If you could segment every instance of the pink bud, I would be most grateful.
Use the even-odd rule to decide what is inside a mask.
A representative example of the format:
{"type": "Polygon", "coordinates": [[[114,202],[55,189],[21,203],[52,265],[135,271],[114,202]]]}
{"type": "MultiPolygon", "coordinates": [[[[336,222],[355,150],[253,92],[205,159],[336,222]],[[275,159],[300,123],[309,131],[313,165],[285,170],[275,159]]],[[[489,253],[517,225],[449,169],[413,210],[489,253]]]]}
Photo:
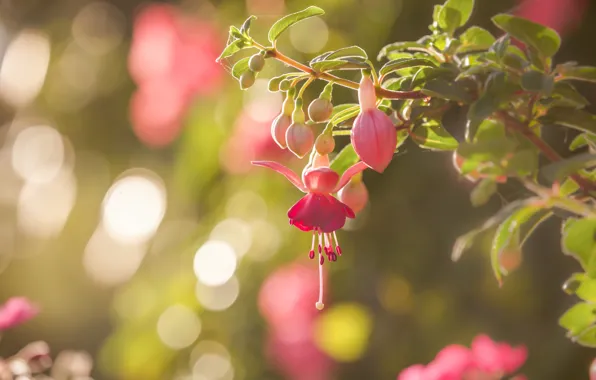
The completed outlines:
{"type": "Polygon", "coordinates": [[[351,141],[355,151],[363,162],[372,169],[380,173],[384,171],[392,159],[397,145],[397,134],[393,123],[387,114],[376,108],[376,97],[373,83],[369,77],[363,76],[360,84],[359,93],[359,98],[361,109],[360,113],[355,119],[351,133],[351,141]]]}
{"type": "Polygon", "coordinates": [[[343,203],[350,207],[354,212],[354,213],[358,213],[365,207],[368,202],[369,196],[368,191],[364,183],[360,180],[358,181],[351,181],[344,187],[338,192],[338,199],[343,203]]]}
{"type": "Polygon", "coordinates": [[[308,126],[304,124],[300,123],[292,123],[289,127],[286,133],[286,141],[288,149],[298,157],[303,158],[306,154],[310,152],[314,145],[315,138],[312,129],[308,126]]]}
{"type": "Polygon", "coordinates": [[[283,149],[287,148],[286,135],[287,131],[292,122],[291,117],[292,116],[282,113],[276,117],[273,121],[271,127],[271,134],[274,140],[277,144],[279,146],[283,149]]]}
{"type": "Polygon", "coordinates": [[[591,380],[596,380],[596,358],[591,364],[589,371],[590,379],[591,380]]]}
{"type": "Polygon", "coordinates": [[[25,322],[33,317],[38,313],[38,309],[27,299],[23,297],[12,297],[5,304],[0,307],[0,330],[5,330],[25,322]]]}

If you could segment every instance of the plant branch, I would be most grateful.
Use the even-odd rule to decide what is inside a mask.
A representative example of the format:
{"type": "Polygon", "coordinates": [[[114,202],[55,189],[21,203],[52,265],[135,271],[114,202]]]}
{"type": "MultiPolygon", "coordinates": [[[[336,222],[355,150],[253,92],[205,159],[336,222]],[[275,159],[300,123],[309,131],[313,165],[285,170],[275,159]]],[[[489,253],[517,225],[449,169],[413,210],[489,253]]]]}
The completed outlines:
{"type": "MultiPolygon", "coordinates": [[[[289,66],[306,73],[317,79],[333,82],[344,87],[357,90],[360,87],[358,83],[324,72],[318,72],[307,66],[285,55],[275,48],[269,49],[255,41],[252,41],[253,46],[261,50],[264,50],[268,52],[268,56],[274,58],[283,63],[289,66]]],[[[419,99],[427,96],[419,91],[393,91],[377,86],[376,91],[377,96],[388,99],[419,99]]]]}
{"type": "MultiPolygon", "coordinates": [[[[525,137],[545,155],[550,161],[555,162],[561,161],[563,159],[556,151],[537,135],[531,131],[528,125],[521,122],[504,111],[499,111],[497,115],[503,120],[508,127],[520,133],[525,137]]],[[[576,174],[574,174],[569,177],[586,193],[594,189],[594,184],[588,180],[576,174]]]]}

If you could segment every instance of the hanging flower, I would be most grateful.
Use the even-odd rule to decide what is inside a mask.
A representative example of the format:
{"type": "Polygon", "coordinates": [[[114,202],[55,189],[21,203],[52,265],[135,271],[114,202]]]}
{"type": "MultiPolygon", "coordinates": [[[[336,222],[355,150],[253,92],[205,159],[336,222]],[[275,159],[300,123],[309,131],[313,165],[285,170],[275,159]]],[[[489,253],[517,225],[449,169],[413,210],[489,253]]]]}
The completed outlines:
{"type": "Polygon", "coordinates": [[[342,253],[335,232],[344,226],[346,218],[355,218],[353,210],[332,195],[345,186],[353,176],[367,168],[366,164],[359,162],[347,169],[341,177],[329,167],[327,156],[322,156],[322,159],[315,160],[312,166],[304,171],[302,179],[290,169],[276,162],[270,161],[253,161],[252,164],[269,168],[283,175],[295,186],[306,194],[288,210],[288,216],[290,224],[306,232],[312,231],[312,243],[309,255],[310,259],[315,259],[315,244],[318,248],[320,271],[320,285],[319,300],[316,307],[322,309],[322,267],[324,260],[323,251],[327,257],[328,261],[335,261],[342,253]]]}

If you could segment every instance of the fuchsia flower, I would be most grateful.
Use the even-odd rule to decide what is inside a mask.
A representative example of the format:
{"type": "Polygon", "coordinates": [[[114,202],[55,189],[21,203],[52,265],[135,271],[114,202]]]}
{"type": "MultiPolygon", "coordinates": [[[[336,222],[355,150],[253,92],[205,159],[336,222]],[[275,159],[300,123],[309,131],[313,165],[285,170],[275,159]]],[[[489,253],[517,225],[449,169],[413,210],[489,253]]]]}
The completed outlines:
{"type": "MultiPolygon", "coordinates": [[[[303,174],[302,179],[290,169],[276,162],[268,161],[253,161],[252,164],[269,168],[283,175],[295,186],[306,194],[288,210],[289,223],[306,232],[312,231],[312,243],[309,257],[314,260],[315,254],[315,244],[318,237],[319,267],[324,264],[323,249],[329,261],[336,261],[338,256],[342,254],[335,232],[344,226],[346,218],[355,218],[353,210],[332,195],[345,186],[353,176],[364,170],[367,166],[362,162],[358,162],[346,170],[341,177],[329,167],[327,155],[314,161],[312,167],[307,167],[303,174]]],[[[320,283],[319,300],[316,307],[322,309],[322,270],[320,267],[320,283]]]]}
{"type": "Polygon", "coordinates": [[[367,166],[380,173],[384,171],[392,160],[397,144],[397,133],[394,125],[390,118],[382,111],[376,108],[376,98],[374,85],[370,77],[363,75],[360,84],[358,92],[359,101],[361,109],[360,113],[355,119],[351,133],[351,141],[354,149],[360,158],[367,166]]]}
{"type": "Polygon", "coordinates": [[[5,330],[16,326],[29,320],[38,314],[38,308],[31,303],[27,298],[21,297],[14,297],[7,300],[5,304],[0,307],[0,330],[5,330]]]}
{"type": "MultiPolygon", "coordinates": [[[[523,346],[513,347],[505,343],[494,342],[491,338],[485,335],[479,335],[473,341],[470,349],[460,345],[449,345],[439,352],[433,361],[426,366],[418,364],[407,368],[398,375],[398,380],[494,380],[501,379],[507,375],[511,375],[521,367],[527,358],[527,349],[523,346]]],[[[524,375],[518,375],[513,379],[520,380],[525,379],[524,375]]]]}

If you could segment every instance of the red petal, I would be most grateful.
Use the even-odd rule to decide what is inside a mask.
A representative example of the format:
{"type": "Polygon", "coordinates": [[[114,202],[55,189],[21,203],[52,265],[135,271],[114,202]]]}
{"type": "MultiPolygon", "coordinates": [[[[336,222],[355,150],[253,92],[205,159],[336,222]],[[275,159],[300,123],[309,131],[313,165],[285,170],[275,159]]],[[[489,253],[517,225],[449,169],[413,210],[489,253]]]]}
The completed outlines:
{"type": "Polygon", "coordinates": [[[305,188],[297,174],[295,174],[292,170],[288,168],[283,165],[273,161],[251,161],[251,164],[258,166],[266,167],[271,169],[283,175],[295,186],[302,191],[306,192],[305,188]]]}
{"type": "Polygon", "coordinates": [[[334,197],[328,194],[313,193],[309,193],[297,202],[288,212],[290,223],[303,231],[310,231],[316,228],[324,232],[333,232],[343,227],[345,223],[346,217],[353,218],[354,214],[352,210],[334,197]]]}
{"type": "Polygon", "coordinates": [[[318,168],[310,169],[304,173],[303,178],[304,185],[312,192],[325,193],[331,193],[334,189],[339,180],[339,176],[336,172],[331,169],[327,167],[322,167],[318,168]]]}

